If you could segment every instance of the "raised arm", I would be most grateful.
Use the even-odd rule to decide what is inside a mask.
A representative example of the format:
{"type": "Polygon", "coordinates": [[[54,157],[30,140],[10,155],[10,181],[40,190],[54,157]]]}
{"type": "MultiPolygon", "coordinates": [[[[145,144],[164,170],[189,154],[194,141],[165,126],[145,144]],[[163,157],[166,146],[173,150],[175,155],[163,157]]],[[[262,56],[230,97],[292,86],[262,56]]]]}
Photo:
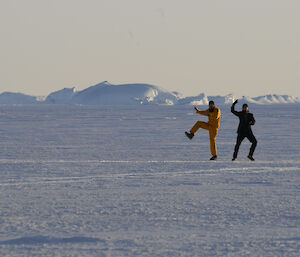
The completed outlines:
{"type": "Polygon", "coordinates": [[[198,110],[197,113],[201,115],[208,116],[209,116],[209,110],[205,110],[205,111],[198,110]]]}
{"type": "Polygon", "coordinates": [[[235,106],[238,102],[238,100],[237,100],[232,104],[231,109],[231,111],[234,115],[239,116],[237,111],[235,111],[235,106]]]}
{"type": "Polygon", "coordinates": [[[196,107],[193,108],[197,111],[195,112],[201,115],[208,116],[209,116],[209,110],[202,111],[200,110],[196,107]]]}

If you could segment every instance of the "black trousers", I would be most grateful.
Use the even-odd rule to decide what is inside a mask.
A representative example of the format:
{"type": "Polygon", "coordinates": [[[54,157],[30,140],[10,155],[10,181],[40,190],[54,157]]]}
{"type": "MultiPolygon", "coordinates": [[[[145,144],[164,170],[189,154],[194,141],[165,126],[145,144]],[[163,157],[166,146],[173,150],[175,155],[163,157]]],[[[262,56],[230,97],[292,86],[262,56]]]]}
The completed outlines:
{"type": "Polygon", "coordinates": [[[253,156],[253,154],[257,145],[257,141],[253,133],[248,133],[250,134],[238,134],[236,143],[234,151],[233,158],[237,158],[238,153],[240,145],[241,145],[242,141],[246,138],[252,143],[249,154],[251,156],[253,156]]]}

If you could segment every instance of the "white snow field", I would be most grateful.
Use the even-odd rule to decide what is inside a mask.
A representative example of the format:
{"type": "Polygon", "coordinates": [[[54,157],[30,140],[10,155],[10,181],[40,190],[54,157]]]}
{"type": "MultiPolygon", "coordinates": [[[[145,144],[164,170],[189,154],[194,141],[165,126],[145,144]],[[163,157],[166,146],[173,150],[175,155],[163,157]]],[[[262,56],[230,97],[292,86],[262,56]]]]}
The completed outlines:
{"type": "MultiPolygon", "coordinates": [[[[165,106],[111,107],[48,105],[0,106],[0,195],[0,256],[300,256],[300,105],[273,105],[263,106],[249,104],[257,122],[253,129],[259,143],[255,154],[256,161],[252,162],[246,159],[250,145],[247,139],[242,143],[237,162],[231,161],[236,135],[238,119],[230,113],[230,105],[220,106],[222,113],[221,129],[217,138],[219,157],[216,162],[208,161],[210,157],[208,135],[207,131],[200,131],[192,141],[185,137],[184,131],[190,129],[196,120],[206,120],[206,117],[195,114],[191,106],[165,106]]],[[[239,102],[237,109],[242,108],[239,102]]]]}

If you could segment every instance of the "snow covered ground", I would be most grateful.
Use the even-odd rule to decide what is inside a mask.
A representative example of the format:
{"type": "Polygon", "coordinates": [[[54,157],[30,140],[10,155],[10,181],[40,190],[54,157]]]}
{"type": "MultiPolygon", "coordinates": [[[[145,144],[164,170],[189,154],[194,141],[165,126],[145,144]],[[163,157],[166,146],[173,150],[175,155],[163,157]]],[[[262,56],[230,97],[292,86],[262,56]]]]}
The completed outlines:
{"type": "Polygon", "coordinates": [[[0,196],[0,256],[299,256],[300,246],[300,105],[273,105],[269,106],[249,105],[257,121],[253,129],[258,141],[255,163],[246,159],[250,143],[244,140],[236,163],[231,161],[238,119],[230,113],[230,106],[221,106],[222,114],[221,129],[217,138],[219,158],[216,162],[207,161],[210,157],[207,131],[202,131],[191,141],[184,136],[184,131],[190,129],[196,120],[205,120],[205,117],[194,114],[192,107],[183,106],[96,107],[80,106],[36,106],[0,106],[0,196]]]}

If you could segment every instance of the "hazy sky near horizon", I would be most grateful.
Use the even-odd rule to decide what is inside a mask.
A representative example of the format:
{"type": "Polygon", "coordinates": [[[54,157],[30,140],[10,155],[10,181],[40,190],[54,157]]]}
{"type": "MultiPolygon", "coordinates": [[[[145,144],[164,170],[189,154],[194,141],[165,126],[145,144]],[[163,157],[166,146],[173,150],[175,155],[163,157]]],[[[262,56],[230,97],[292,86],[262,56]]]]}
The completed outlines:
{"type": "Polygon", "coordinates": [[[238,95],[256,96],[271,93],[300,96],[300,0],[117,0],[0,0],[0,92],[7,91],[19,92],[36,95],[45,95],[65,87],[75,87],[80,90],[106,80],[113,84],[133,83],[138,82],[156,85],[171,91],[178,91],[186,95],[195,95],[203,92],[209,95],[224,95],[230,93],[238,95]]]}

